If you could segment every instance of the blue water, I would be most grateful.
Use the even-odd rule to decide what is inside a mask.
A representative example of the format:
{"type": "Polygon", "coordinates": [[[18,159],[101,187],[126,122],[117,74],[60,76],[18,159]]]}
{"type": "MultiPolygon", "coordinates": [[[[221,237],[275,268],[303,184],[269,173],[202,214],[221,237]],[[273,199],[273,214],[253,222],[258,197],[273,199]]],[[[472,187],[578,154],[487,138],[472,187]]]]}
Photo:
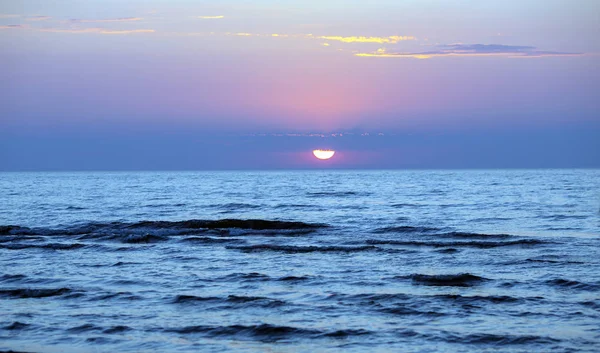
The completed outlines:
{"type": "Polygon", "coordinates": [[[426,352],[433,351],[468,352],[599,351],[600,339],[600,170],[496,170],[492,171],[298,171],[264,172],[0,173],[0,350],[37,352],[274,351],[426,352]]]}

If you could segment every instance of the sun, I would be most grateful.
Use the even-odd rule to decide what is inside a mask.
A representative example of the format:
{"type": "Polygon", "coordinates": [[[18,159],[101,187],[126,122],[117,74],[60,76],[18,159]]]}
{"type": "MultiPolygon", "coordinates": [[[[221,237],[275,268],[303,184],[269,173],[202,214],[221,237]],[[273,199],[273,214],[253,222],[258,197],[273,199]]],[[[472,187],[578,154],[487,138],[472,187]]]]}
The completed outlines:
{"type": "Polygon", "coordinates": [[[334,156],[335,152],[336,151],[330,150],[326,150],[316,149],[318,150],[313,150],[313,153],[315,157],[322,160],[326,160],[329,159],[334,156]]]}

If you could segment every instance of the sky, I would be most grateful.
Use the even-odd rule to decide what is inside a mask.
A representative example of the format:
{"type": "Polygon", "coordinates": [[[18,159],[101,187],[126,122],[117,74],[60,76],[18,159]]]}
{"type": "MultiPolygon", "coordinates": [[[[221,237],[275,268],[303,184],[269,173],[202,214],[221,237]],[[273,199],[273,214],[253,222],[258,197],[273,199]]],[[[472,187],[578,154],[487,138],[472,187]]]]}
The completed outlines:
{"type": "Polygon", "coordinates": [[[0,171],[109,170],[311,169],[351,168],[600,168],[600,0],[371,0],[254,0],[193,1],[189,0],[91,0],[65,1],[0,0],[0,171]],[[322,162],[312,156],[312,149],[335,149],[334,158],[322,162]]]}

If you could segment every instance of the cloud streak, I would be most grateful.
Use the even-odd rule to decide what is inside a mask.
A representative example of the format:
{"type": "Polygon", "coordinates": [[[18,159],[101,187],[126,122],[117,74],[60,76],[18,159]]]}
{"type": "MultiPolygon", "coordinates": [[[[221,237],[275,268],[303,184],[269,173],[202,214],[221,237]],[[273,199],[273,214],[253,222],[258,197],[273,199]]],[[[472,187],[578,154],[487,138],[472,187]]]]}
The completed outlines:
{"type": "Polygon", "coordinates": [[[198,16],[195,18],[200,19],[222,19],[226,16],[220,15],[216,15],[218,16],[198,16]]]}
{"type": "Polygon", "coordinates": [[[377,37],[355,36],[345,36],[347,37],[339,36],[316,36],[315,38],[327,40],[332,41],[337,41],[347,43],[368,43],[389,44],[393,44],[397,43],[401,41],[416,40],[416,38],[412,36],[399,36],[377,37]]]}
{"type": "Polygon", "coordinates": [[[4,25],[0,26],[0,29],[25,29],[30,27],[27,25],[22,25],[18,24],[16,25],[4,25]]]}
{"type": "Polygon", "coordinates": [[[389,52],[385,49],[380,49],[374,52],[366,53],[355,53],[354,55],[360,57],[400,58],[407,58],[426,59],[442,57],[494,57],[517,58],[565,57],[583,56],[583,53],[577,53],[550,51],[541,51],[532,46],[515,46],[495,44],[451,44],[447,45],[438,46],[438,50],[423,52],[389,52]]]}
{"type": "Polygon", "coordinates": [[[26,21],[42,21],[49,20],[53,17],[47,16],[30,16],[26,18],[26,21]]]}
{"type": "Polygon", "coordinates": [[[66,29],[50,28],[47,28],[39,30],[43,32],[58,33],[65,33],[82,34],[91,33],[95,34],[122,35],[132,34],[153,33],[156,31],[152,29],[121,30],[116,30],[100,28],[86,28],[66,29]]]}
{"type": "Polygon", "coordinates": [[[131,22],[140,21],[144,19],[140,17],[123,17],[125,18],[104,19],[73,19],[69,20],[72,22],[81,23],[103,23],[122,22],[131,22]]]}

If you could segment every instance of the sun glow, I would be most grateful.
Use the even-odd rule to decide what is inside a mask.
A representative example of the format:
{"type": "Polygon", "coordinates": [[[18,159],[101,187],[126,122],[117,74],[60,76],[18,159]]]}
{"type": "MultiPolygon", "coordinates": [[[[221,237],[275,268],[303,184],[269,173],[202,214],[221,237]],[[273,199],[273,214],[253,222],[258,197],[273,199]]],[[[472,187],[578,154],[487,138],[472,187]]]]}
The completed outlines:
{"type": "Polygon", "coordinates": [[[313,153],[315,157],[322,160],[326,160],[329,159],[334,156],[335,152],[336,151],[330,150],[324,150],[316,149],[318,150],[313,150],[313,153]]]}

